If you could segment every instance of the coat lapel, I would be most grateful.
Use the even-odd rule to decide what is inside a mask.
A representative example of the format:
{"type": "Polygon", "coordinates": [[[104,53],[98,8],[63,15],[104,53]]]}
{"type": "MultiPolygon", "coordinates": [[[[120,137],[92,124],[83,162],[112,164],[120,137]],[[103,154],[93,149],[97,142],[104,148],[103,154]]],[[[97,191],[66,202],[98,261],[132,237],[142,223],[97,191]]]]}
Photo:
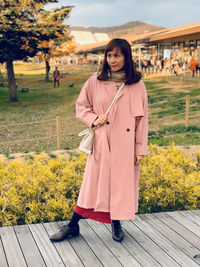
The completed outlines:
{"type": "MultiPolygon", "coordinates": [[[[113,82],[106,81],[103,81],[103,85],[106,93],[109,97],[109,99],[110,101],[111,99],[110,104],[112,100],[117,92],[117,88],[116,90],[115,85],[113,82]]],[[[104,98],[105,97],[107,98],[105,94],[104,98]]]]}
{"type": "MultiPolygon", "coordinates": [[[[106,81],[104,81],[104,86],[106,93],[109,97],[109,104],[107,101],[106,107],[107,105],[106,110],[107,110],[111,103],[117,92],[117,90],[116,86],[114,82],[106,81]]],[[[117,103],[120,98],[127,92],[129,86],[125,85],[124,86],[118,95],[115,102],[111,108],[110,112],[109,113],[110,120],[113,121],[113,119],[114,119],[117,107],[117,103]]],[[[107,99],[106,95],[105,98],[106,99],[107,99]]]]}
{"type": "MultiPolygon", "coordinates": [[[[108,95],[112,98],[110,99],[113,99],[117,92],[117,90],[116,86],[114,82],[106,81],[102,82],[104,83],[104,86],[108,95]],[[111,87],[113,87],[113,90],[111,90],[111,87]]],[[[126,92],[128,87],[125,84],[124,86],[117,97],[116,102],[117,104],[117,102],[121,96],[123,96],[126,92]]]]}
{"type": "Polygon", "coordinates": [[[126,93],[128,86],[126,85],[125,84],[117,97],[116,102],[116,104],[119,99],[121,97],[126,93]]]}

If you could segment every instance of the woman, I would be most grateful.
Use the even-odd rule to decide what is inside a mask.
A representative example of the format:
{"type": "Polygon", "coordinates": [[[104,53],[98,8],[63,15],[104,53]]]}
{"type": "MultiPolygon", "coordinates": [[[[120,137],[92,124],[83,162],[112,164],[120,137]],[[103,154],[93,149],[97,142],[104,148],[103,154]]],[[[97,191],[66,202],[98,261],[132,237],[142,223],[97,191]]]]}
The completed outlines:
{"type": "Polygon", "coordinates": [[[60,241],[66,238],[70,235],[74,236],[79,235],[79,228],[78,221],[84,218],[88,218],[105,223],[111,223],[112,231],[112,236],[115,241],[122,241],[123,237],[123,231],[121,227],[120,220],[134,220],[135,214],[138,210],[138,196],[139,184],[140,162],[143,156],[147,155],[148,120],[147,94],[144,84],[141,79],[141,74],[135,70],[132,58],[131,48],[128,42],[123,39],[112,39],[106,47],[104,61],[101,71],[97,74],[92,75],[84,85],[76,102],[76,116],[90,127],[102,126],[95,130],[92,154],[88,156],[83,179],[76,207],[70,222],[57,233],[49,238],[53,241],[60,241]],[[105,114],[119,87],[123,82],[126,83],[119,94],[115,103],[107,116],[105,114]]]}

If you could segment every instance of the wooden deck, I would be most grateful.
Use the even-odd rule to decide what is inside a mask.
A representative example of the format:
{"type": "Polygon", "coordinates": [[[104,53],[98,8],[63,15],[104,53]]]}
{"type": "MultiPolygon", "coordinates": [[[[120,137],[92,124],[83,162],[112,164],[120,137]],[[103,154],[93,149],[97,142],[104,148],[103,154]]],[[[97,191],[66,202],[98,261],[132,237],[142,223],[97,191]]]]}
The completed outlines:
{"type": "Polygon", "coordinates": [[[41,267],[45,266],[49,267],[70,266],[89,266],[93,267],[104,266],[112,267],[123,266],[130,267],[145,266],[149,267],[164,266],[168,267],[179,266],[191,267],[200,265],[200,254],[200,210],[191,211],[171,212],[137,215],[135,221],[122,221],[122,225],[125,234],[124,239],[121,243],[115,242],[112,238],[110,224],[104,224],[89,219],[80,221],[80,236],[71,238],[58,243],[51,243],[49,236],[57,231],[66,222],[37,224],[0,228],[0,267],[8,266],[13,267],[21,267],[28,266],[41,267]]]}

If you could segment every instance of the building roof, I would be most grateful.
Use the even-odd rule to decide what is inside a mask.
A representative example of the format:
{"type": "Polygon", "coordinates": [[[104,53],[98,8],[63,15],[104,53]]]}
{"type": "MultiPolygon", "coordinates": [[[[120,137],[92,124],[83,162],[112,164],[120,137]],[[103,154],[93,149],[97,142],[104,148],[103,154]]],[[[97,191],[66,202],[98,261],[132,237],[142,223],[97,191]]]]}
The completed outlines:
{"type": "Polygon", "coordinates": [[[171,28],[167,30],[162,32],[155,35],[142,38],[138,38],[138,39],[134,41],[137,43],[141,42],[145,42],[153,44],[162,43],[167,43],[182,42],[192,40],[200,40],[200,21],[199,23],[195,23],[177,27],[171,28]]]}
{"type": "Polygon", "coordinates": [[[96,43],[96,39],[94,35],[91,32],[87,31],[71,31],[70,35],[71,35],[74,41],[78,44],[87,44],[96,43]]]}
{"type": "MultiPolygon", "coordinates": [[[[200,40],[200,22],[196,23],[195,23],[177,27],[175,27],[168,29],[164,29],[139,35],[138,35],[131,33],[121,36],[119,37],[126,39],[130,43],[134,45],[135,44],[139,44],[143,43],[151,45],[149,44],[167,43],[182,42],[192,40],[200,40]]],[[[76,53],[93,52],[103,51],[107,43],[107,41],[105,42],[100,42],[92,44],[86,45],[81,45],[77,46],[76,53]]]]}
{"type": "Polygon", "coordinates": [[[144,34],[137,35],[133,33],[125,34],[127,35],[120,36],[120,38],[126,39],[128,41],[132,44],[135,41],[139,39],[147,38],[153,36],[167,31],[169,29],[160,29],[162,30],[157,30],[153,32],[144,33],[144,34]]]}
{"type": "MultiPolygon", "coordinates": [[[[96,53],[105,49],[105,47],[107,44],[109,40],[108,41],[98,42],[94,44],[91,44],[77,45],[76,49],[76,53],[84,53],[91,52],[96,53]]],[[[153,35],[154,34],[162,32],[166,30],[166,29],[164,30],[160,30],[153,32],[140,35],[137,35],[133,33],[125,34],[127,35],[120,36],[120,38],[125,39],[131,44],[133,44],[131,43],[139,38],[139,37],[142,38],[153,35]]]]}
{"type": "Polygon", "coordinates": [[[107,33],[94,33],[87,31],[71,31],[70,35],[71,35],[74,41],[79,45],[94,44],[98,42],[107,41],[111,40],[110,39],[107,33]]]}
{"type": "Polygon", "coordinates": [[[95,38],[97,42],[109,41],[110,39],[107,33],[94,33],[95,38]]]}
{"type": "Polygon", "coordinates": [[[93,53],[103,50],[108,42],[109,41],[105,41],[103,42],[99,42],[94,44],[78,45],[76,46],[75,53],[80,54],[78,53],[82,53],[93,52],[93,53]]]}

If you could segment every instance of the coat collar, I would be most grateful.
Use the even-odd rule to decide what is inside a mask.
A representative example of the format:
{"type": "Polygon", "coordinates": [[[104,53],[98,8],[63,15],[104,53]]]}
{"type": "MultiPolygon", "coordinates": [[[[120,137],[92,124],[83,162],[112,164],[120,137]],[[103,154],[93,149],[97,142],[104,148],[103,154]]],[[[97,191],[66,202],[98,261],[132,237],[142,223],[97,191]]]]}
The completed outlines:
{"type": "MultiPolygon", "coordinates": [[[[108,94],[111,94],[110,89],[109,87],[113,87],[114,90],[115,88],[114,95],[112,91],[112,96],[114,97],[117,92],[117,91],[116,87],[115,82],[109,81],[102,81],[106,88],[108,94]]],[[[119,98],[125,94],[128,88],[127,84],[126,86],[125,84],[124,86],[117,97],[116,102],[120,99],[119,98]]]]}

